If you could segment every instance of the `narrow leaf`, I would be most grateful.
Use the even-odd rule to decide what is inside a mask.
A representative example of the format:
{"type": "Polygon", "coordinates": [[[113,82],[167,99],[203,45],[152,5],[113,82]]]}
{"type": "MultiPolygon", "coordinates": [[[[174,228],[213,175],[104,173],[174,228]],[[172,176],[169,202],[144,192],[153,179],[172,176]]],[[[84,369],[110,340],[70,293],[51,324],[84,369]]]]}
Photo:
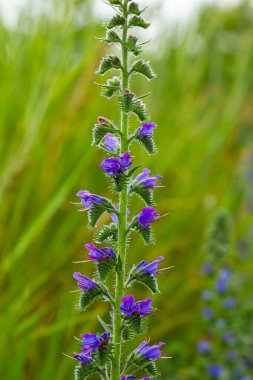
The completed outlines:
{"type": "Polygon", "coordinates": [[[148,62],[146,62],[143,60],[139,60],[135,62],[130,70],[130,73],[138,73],[142,75],[143,75],[150,80],[155,77],[155,74],[152,69],[148,62]]]}
{"type": "Polygon", "coordinates": [[[110,332],[112,335],[112,330],[111,326],[109,326],[98,314],[97,316],[98,320],[103,328],[104,328],[105,332],[110,332]]]}
{"type": "Polygon", "coordinates": [[[114,16],[106,25],[107,28],[110,29],[114,28],[115,27],[121,26],[125,24],[125,18],[120,15],[119,16],[118,14],[114,16]]]}
{"type": "Polygon", "coordinates": [[[151,25],[145,21],[142,17],[135,15],[130,19],[129,24],[129,26],[133,26],[140,27],[146,29],[151,25]]]}
{"type": "Polygon", "coordinates": [[[102,59],[102,60],[98,69],[97,68],[97,73],[101,74],[102,75],[112,69],[122,69],[121,62],[118,56],[115,55],[115,56],[110,55],[102,59]]]}
{"type": "Polygon", "coordinates": [[[138,4],[135,2],[131,2],[129,6],[129,9],[128,10],[130,14],[140,15],[142,12],[139,8],[138,4]]]}

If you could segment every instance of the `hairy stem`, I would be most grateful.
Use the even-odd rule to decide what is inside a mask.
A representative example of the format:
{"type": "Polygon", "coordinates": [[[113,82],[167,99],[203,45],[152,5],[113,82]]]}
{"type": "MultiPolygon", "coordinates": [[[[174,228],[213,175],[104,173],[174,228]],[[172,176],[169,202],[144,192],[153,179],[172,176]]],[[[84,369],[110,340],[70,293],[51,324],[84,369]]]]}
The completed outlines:
{"type": "MultiPolygon", "coordinates": [[[[118,270],[116,274],[115,303],[114,311],[113,330],[113,340],[115,347],[112,363],[111,380],[120,380],[121,350],[121,317],[119,309],[122,297],[124,294],[125,270],[126,247],[127,229],[127,210],[128,198],[127,187],[121,191],[119,202],[120,207],[118,217],[118,254],[121,261],[122,265],[118,266],[118,270]]],[[[122,40],[122,85],[123,97],[125,89],[128,89],[129,82],[128,73],[128,51],[126,46],[128,25],[127,24],[127,5],[128,1],[124,0],[123,13],[126,20],[124,27],[123,25],[122,40]]],[[[125,153],[128,149],[128,114],[121,110],[121,154],[125,153]]]]}

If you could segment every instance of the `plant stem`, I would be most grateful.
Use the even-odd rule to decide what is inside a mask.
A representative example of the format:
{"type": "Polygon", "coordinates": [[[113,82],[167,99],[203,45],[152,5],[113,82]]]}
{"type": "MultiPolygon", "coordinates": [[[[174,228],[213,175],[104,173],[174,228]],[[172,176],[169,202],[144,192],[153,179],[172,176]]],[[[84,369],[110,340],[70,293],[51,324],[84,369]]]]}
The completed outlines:
{"type": "MultiPolygon", "coordinates": [[[[126,247],[127,231],[127,213],[128,195],[127,188],[125,188],[120,192],[119,202],[118,227],[118,254],[122,264],[122,266],[118,266],[118,270],[116,274],[115,303],[114,310],[113,331],[114,353],[112,361],[111,380],[120,380],[121,352],[121,317],[119,307],[120,307],[121,299],[124,294],[125,270],[126,247]]],[[[122,96],[124,96],[124,92],[128,87],[129,83],[128,68],[128,51],[126,46],[128,26],[127,21],[127,6],[128,0],[124,0],[123,7],[123,14],[125,18],[125,23],[123,27],[122,36],[122,96]]],[[[121,110],[121,154],[125,153],[128,149],[128,114],[121,110]]]]}

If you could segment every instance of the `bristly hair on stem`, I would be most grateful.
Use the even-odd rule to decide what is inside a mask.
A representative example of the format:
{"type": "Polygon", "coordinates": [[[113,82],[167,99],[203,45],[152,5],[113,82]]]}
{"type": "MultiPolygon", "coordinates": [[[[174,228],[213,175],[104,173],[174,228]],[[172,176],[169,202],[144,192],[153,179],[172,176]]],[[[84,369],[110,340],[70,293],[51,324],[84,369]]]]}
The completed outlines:
{"type": "Polygon", "coordinates": [[[138,2],[130,0],[109,0],[105,2],[114,9],[115,15],[105,23],[105,37],[100,39],[109,45],[116,44],[120,46],[121,55],[111,54],[103,57],[96,73],[102,75],[112,71],[114,75],[104,83],[100,84],[102,96],[108,99],[117,98],[120,115],[120,124],[116,125],[107,117],[99,116],[93,130],[93,144],[103,151],[105,157],[99,166],[113,185],[113,189],[117,194],[117,199],[113,201],[102,196],[93,194],[86,190],[80,190],[76,193],[80,203],[73,203],[82,211],[87,211],[89,227],[96,227],[97,222],[104,213],[110,214],[111,223],[102,226],[95,236],[96,246],[91,243],[85,245],[89,255],[81,262],[92,262],[95,268],[94,277],[91,279],[76,271],[73,276],[79,289],[78,311],[83,312],[97,299],[108,303],[112,309],[105,321],[98,315],[103,333],[86,333],[81,335],[79,352],[72,355],[78,363],[75,369],[75,380],[82,380],[94,374],[105,380],[128,380],[134,378],[133,373],[143,370],[151,377],[156,377],[159,373],[155,361],[162,357],[161,348],[165,343],[150,344],[149,340],[145,340],[133,351],[129,353],[123,352],[123,343],[147,332],[148,319],[155,314],[156,310],[152,305],[152,298],[137,301],[132,294],[128,295],[125,293],[138,282],[146,287],[153,294],[159,291],[157,277],[165,272],[159,263],[165,258],[160,257],[150,262],[144,259],[130,270],[127,270],[127,256],[131,243],[131,234],[136,231],[147,245],[153,242],[152,223],[161,219],[159,212],[155,209],[154,192],[156,188],[161,188],[162,177],[146,168],[140,171],[141,164],[133,167],[132,143],[137,141],[150,155],[157,151],[154,141],[154,131],[157,127],[156,123],[149,120],[149,114],[143,100],[148,94],[136,94],[131,91],[131,80],[136,75],[142,75],[149,81],[156,76],[149,63],[139,58],[144,44],[133,34],[136,28],[147,29],[150,25],[143,17],[144,9],[140,8],[138,2]],[[144,204],[138,214],[129,218],[129,211],[130,198],[137,196],[144,204]],[[129,119],[131,115],[136,116],[135,122],[136,126],[134,133],[129,133],[129,119]]]}

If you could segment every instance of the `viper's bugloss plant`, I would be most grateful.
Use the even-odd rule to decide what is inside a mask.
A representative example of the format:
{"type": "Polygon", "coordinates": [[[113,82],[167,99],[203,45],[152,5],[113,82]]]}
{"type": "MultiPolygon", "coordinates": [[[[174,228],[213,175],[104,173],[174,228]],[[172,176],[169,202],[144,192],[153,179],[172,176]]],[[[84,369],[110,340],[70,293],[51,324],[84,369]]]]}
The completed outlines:
{"type": "Polygon", "coordinates": [[[96,72],[103,75],[112,70],[118,70],[120,75],[109,78],[105,84],[100,84],[103,96],[109,99],[116,96],[120,111],[120,121],[119,125],[105,117],[100,116],[93,130],[93,144],[104,152],[104,157],[100,165],[101,169],[111,183],[112,191],[117,194],[116,202],[85,190],[78,191],[76,195],[80,198],[79,211],[87,211],[89,225],[94,228],[101,216],[106,212],[111,222],[101,227],[95,236],[95,243],[86,243],[85,248],[89,251],[86,260],[94,263],[96,271],[92,279],[76,271],[73,276],[80,290],[78,309],[83,312],[94,300],[102,300],[109,303],[112,309],[106,322],[99,316],[99,320],[105,332],[99,334],[87,333],[81,335],[80,348],[72,357],[79,362],[75,369],[75,380],[81,380],[94,373],[102,378],[110,380],[132,380],[137,377],[132,374],[144,371],[149,376],[154,377],[158,375],[156,360],[162,357],[163,342],[155,343],[145,340],[127,355],[124,349],[124,343],[147,331],[147,321],[157,311],[152,304],[152,298],[137,301],[133,294],[127,295],[128,290],[137,282],[145,286],[153,293],[158,292],[157,275],[164,271],[158,267],[164,258],[160,257],[150,262],[143,260],[127,272],[127,253],[132,233],[137,232],[147,245],[153,242],[151,225],[162,217],[160,213],[153,208],[155,204],[153,194],[155,188],[160,186],[163,177],[157,174],[152,175],[149,169],[133,165],[134,160],[131,152],[132,144],[137,141],[149,154],[155,153],[156,149],[153,136],[157,125],[149,120],[149,114],[143,101],[144,95],[135,95],[131,89],[131,77],[139,73],[149,80],[156,77],[148,62],[135,58],[140,55],[143,45],[133,33],[135,27],[147,29],[149,25],[142,16],[143,11],[135,1],[125,0],[107,0],[115,11],[115,15],[105,24],[106,36],[102,39],[108,44],[117,44],[121,52],[120,56],[112,54],[103,58],[96,72]],[[130,218],[129,199],[135,196],[139,196],[144,205],[137,215],[130,218]],[[130,131],[129,120],[131,115],[135,115],[134,128],[130,131]]]}
{"type": "Polygon", "coordinates": [[[220,212],[215,219],[210,235],[207,248],[206,260],[202,267],[202,272],[205,279],[205,287],[202,293],[202,297],[203,307],[202,314],[205,321],[205,329],[201,338],[198,343],[198,351],[200,356],[198,362],[198,373],[203,379],[244,380],[252,380],[253,372],[252,349],[253,349],[252,338],[252,331],[253,303],[242,291],[243,278],[242,274],[238,273],[234,267],[233,263],[235,260],[232,253],[230,238],[231,233],[230,228],[231,221],[229,215],[225,212],[220,212]]]}

